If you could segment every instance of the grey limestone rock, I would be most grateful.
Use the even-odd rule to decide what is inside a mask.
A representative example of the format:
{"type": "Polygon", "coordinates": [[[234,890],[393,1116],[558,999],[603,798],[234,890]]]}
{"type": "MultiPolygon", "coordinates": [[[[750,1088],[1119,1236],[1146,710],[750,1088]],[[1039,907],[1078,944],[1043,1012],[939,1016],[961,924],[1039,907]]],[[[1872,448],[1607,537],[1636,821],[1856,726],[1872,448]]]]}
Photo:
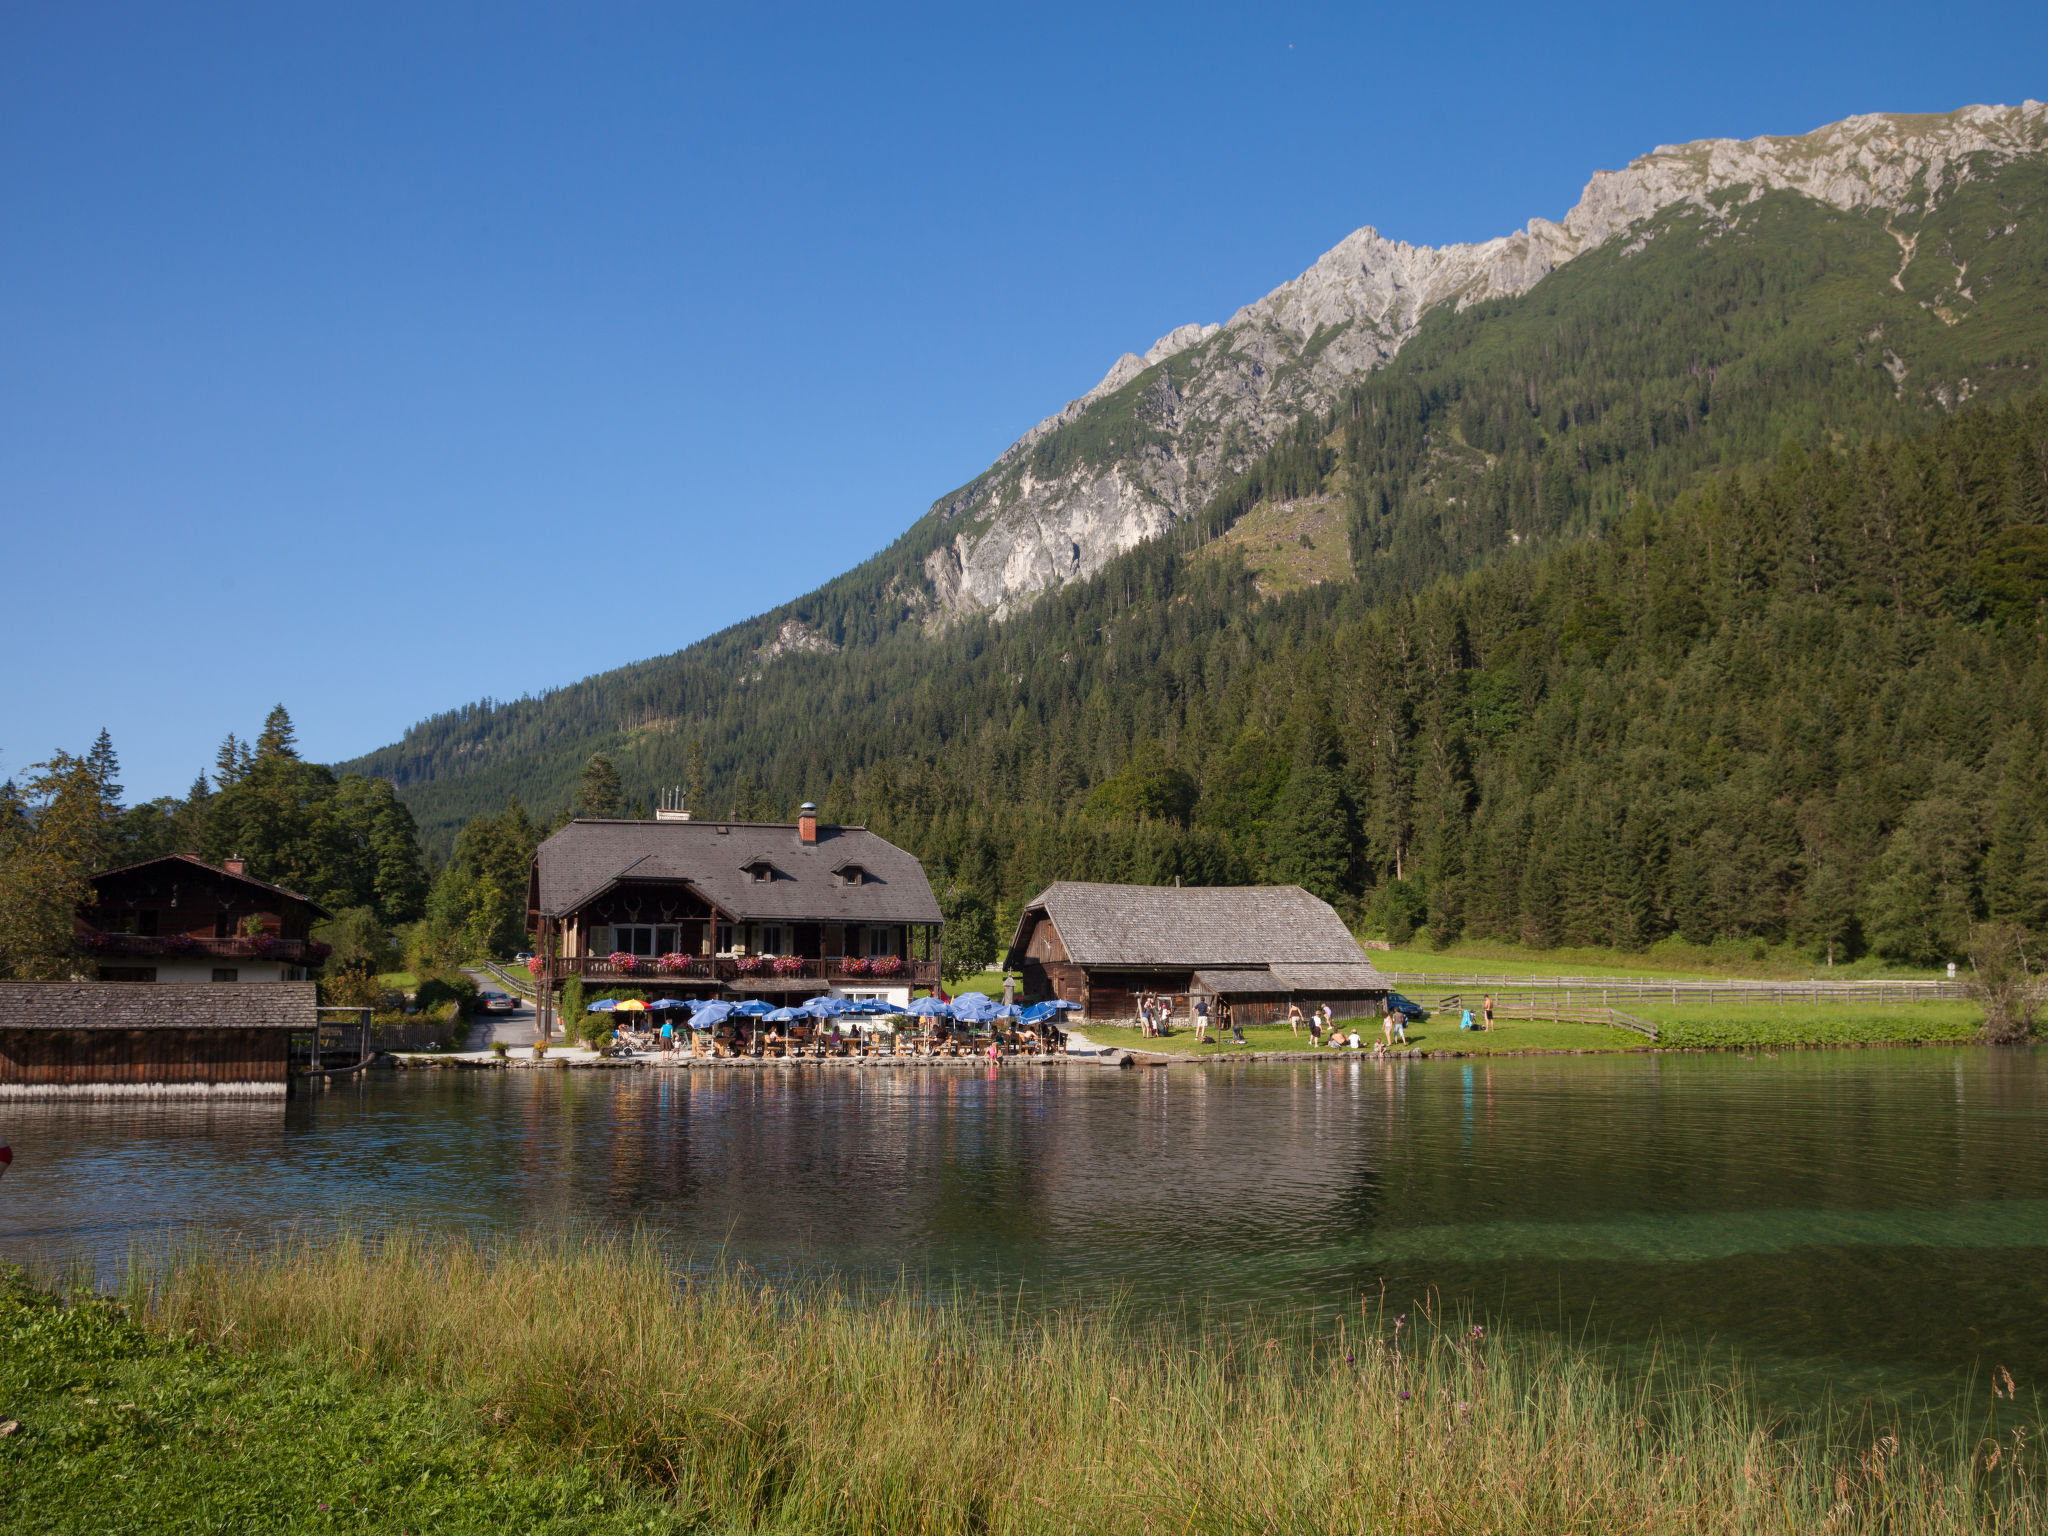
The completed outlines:
{"type": "Polygon", "coordinates": [[[1091,574],[1117,555],[1193,514],[1224,481],[1261,453],[1306,409],[1327,407],[1349,383],[1393,357],[1432,308],[1521,294],[1577,255],[1627,236],[1638,250],[1650,235],[1638,226],[1673,205],[1692,204],[1718,218],[1720,194],[1790,189],[1842,210],[1930,207],[1983,166],[2048,150],[2048,106],[2029,100],[2016,107],[1973,106],[1942,115],[1865,114],[1801,135],[1662,146],[1621,170],[1596,172],[1562,222],[1533,218],[1524,229],[1483,243],[1432,248],[1391,240],[1369,225],[1354,232],[1298,276],[1218,324],[1183,324],[1139,354],[1121,355],[1095,387],[1028,431],[979,478],[930,509],[951,536],[925,560],[932,624],[973,611],[1006,612],[1052,586],[1091,574]],[[1071,457],[1036,453],[1045,438],[1093,413],[1109,438],[1107,450],[1071,457]]]}

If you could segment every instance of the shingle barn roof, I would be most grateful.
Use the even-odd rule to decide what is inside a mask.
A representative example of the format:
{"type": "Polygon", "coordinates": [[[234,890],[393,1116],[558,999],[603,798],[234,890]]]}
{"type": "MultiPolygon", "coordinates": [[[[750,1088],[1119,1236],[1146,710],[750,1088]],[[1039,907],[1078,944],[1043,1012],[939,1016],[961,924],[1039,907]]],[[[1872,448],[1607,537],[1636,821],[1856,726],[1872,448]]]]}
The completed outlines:
{"type": "Polygon", "coordinates": [[[1012,945],[1011,965],[1021,964],[1021,952],[1035,913],[1049,915],[1070,961],[1081,966],[1187,968],[1315,966],[1363,967],[1374,979],[1379,976],[1332,907],[1299,887],[1159,887],[1058,881],[1025,906],[1012,945]]]}
{"type": "Polygon", "coordinates": [[[0,981],[0,1030],[183,1029],[312,1029],[316,1019],[316,988],[313,982],[182,983],[59,982],[0,981]]]}
{"type": "Polygon", "coordinates": [[[862,827],[819,826],[815,843],[804,843],[795,824],[587,819],[574,821],[539,845],[530,895],[534,910],[547,917],[563,917],[622,881],[685,882],[728,916],[741,921],[812,921],[866,923],[940,923],[942,916],[920,862],[912,854],[862,827]],[[849,884],[839,872],[854,864],[863,872],[859,884],[849,884]],[[758,881],[751,871],[758,865],[768,865],[773,877],[758,881]]]}

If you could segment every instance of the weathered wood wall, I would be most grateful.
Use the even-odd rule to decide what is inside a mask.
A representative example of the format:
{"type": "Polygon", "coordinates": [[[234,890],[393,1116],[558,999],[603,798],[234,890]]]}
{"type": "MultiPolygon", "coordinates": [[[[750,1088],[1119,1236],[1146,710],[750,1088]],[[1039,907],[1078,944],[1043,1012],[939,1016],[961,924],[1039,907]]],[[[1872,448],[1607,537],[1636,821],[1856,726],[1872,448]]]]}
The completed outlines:
{"type": "Polygon", "coordinates": [[[0,1029],[0,1085],[72,1087],[96,1084],[285,1084],[288,1031],[277,1029],[200,1028],[102,1029],[80,1030],[46,1029],[0,1029]]]}

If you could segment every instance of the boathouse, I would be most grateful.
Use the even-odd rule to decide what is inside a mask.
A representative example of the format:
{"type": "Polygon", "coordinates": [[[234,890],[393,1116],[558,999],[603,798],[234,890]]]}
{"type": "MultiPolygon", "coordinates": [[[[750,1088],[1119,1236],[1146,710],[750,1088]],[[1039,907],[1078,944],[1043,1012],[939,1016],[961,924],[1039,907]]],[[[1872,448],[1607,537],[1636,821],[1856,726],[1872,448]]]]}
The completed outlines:
{"type": "Polygon", "coordinates": [[[1019,918],[1006,963],[1021,972],[1027,998],[1061,998],[1080,1005],[1085,1018],[1108,1020],[1134,1017],[1141,995],[1168,996],[1182,1013],[1199,997],[1210,1000],[1212,1016],[1253,1025],[1283,1019],[1291,1002],[1308,1011],[1329,1002],[1337,1017],[1356,1017],[1382,1007],[1389,987],[1331,906],[1297,886],[1225,887],[1160,887],[1059,881],[1026,904],[1019,918]]]}
{"type": "Polygon", "coordinates": [[[283,1097],[287,1090],[288,1047],[294,1031],[311,1035],[317,1020],[316,986],[313,982],[213,984],[165,987],[119,983],[0,981],[0,1099],[30,1097],[220,1096],[283,1097]]]}
{"type": "Polygon", "coordinates": [[[821,824],[808,803],[796,823],[715,821],[664,810],[653,819],[577,819],[541,843],[531,864],[528,922],[548,990],[573,977],[611,989],[622,983],[677,997],[763,998],[794,1003],[819,994],[880,997],[907,1006],[915,989],[936,987],[942,955],[942,914],[917,857],[863,827],[821,824]]]}
{"type": "Polygon", "coordinates": [[[239,857],[217,867],[189,854],[172,854],[95,874],[95,902],[77,909],[73,928],[100,981],[117,982],[245,983],[303,981],[328,955],[328,946],[310,939],[311,925],[332,915],[311,899],[248,874],[239,857]]]}

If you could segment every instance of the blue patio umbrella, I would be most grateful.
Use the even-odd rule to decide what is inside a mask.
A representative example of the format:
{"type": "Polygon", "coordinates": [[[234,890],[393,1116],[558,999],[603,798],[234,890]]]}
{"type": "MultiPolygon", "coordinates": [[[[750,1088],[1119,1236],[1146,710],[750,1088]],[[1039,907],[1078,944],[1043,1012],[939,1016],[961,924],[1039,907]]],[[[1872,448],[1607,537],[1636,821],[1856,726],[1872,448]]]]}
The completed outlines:
{"type": "Polygon", "coordinates": [[[602,999],[588,1005],[587,1011],[596,1012],[608,1012],[615,1011],[617,1007],[617,1000],[607,999],[602,999]]]}
{"type": "Polygon", "coordinates": [[[826,995],[812,998],[795,1010],[806,1017],[827,1018],[858,1011],[857,1005],[849,1000],[826,995]]]}
{"type": "Polygon", "coordinates": [[[752,1017],[762,1017],[774,1011],[772,1005],[762,1001],[749,999],[733,1006],[735,1012],[752,1017]]]}
{"type": "Polygon", "coordinates": [[[1011,1020],[1020,1020],[1023,1016],[1023,1009],[1014,1004],[1005,1004],[997,1007],[994,1012],[994,1017],[1011,1020]]]}
{"type": "Polygon", "coordinates": [[[795,1008],[784,1007],[770,1012],[765,1015],[766,1021],[772,1023],[785,1023],[797,1021],[808,1015],[795,1008]]]}
{"type": "Polygon", "coordinates": [[[684,1009],[690,1005],[684,1000],[676,999],[660,999],[649,1003],[647,1006],[649,1010],[661,1010],[684,1009]]]}
{"type": "Polygon", "coordinates": [[[932,996],[912,1001],[907,1010],[911,1015],[921,1017],[939,1017],[950,1018],[954,1017],[953,1008],[948,1004],[932,996]]]}
{"type": "Polygon", "coordinates": [[[734,1005],[724,1000],[711,1000],[693,1005],[690,1022],[692,1028],[707,1031],[734,1013],[734,1005]]]}
{"type": "Polygon", "coordinates": [[[965,992],[954,997],[952,1004],[954,1016],[959,1020],[978,1023],[986,1022],[997,1016],[997,1005],[985,994],[977,992],[965,992]]]}

